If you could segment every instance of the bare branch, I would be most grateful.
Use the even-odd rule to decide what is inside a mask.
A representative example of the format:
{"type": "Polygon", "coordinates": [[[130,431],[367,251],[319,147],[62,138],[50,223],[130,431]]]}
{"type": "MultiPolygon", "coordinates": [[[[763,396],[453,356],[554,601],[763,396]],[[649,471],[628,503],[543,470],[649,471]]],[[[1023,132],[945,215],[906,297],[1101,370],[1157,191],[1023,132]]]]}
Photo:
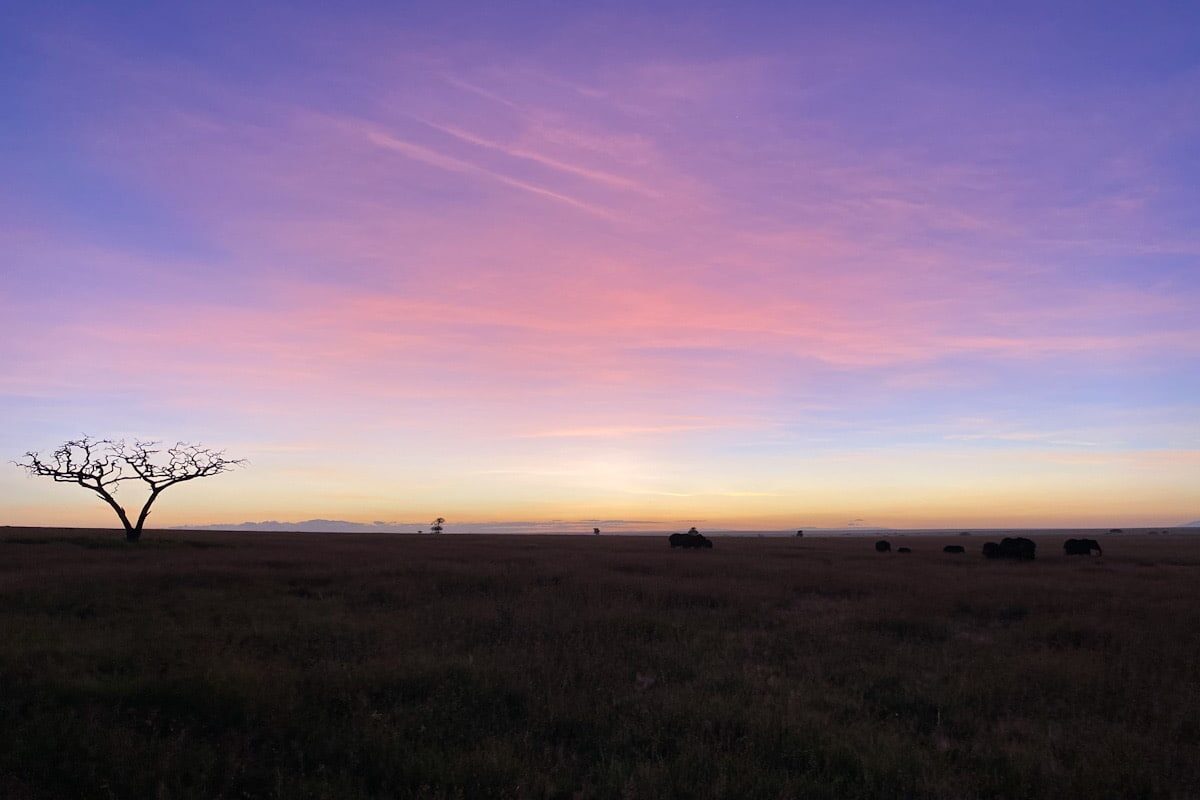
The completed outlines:
{"type": "Polygon", "coordinates": [[[123,464],[112,451],[108,440],[96,440],[91,437],[85,436],[75,440],[69,440],[44,459],[35,451],[25,453],[25,462],[13,462],[33,475],[50,477],[58,482],[76,483],[94,491],[104,489],[128,478],[123,473],[123,464]]]}

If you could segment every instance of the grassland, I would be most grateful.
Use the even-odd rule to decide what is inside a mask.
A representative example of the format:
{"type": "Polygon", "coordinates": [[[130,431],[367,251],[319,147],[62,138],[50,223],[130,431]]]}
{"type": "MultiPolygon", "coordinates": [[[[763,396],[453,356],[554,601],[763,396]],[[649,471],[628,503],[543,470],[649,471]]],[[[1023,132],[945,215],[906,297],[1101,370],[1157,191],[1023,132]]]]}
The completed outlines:
{"type": "Polygon", "coordinates": [[[129,547],[113,532],[0,529],[0,798],[187,797],[1070,798],[1200,798],[1200,536],[1108,536],[1103,559],[1061,557],[1060,537],[1038,537],[1041,556],[1035,563],[987,562],[978,556],[979,538],[911,539],[912,555],[877,555],[868,539],[718,539],[713,551],[669,551],[661,538],[233,534],[149,532],[143,544],[129,547]],[[968,544],[968,556],[942,555],[948,541],[968,544]]]}

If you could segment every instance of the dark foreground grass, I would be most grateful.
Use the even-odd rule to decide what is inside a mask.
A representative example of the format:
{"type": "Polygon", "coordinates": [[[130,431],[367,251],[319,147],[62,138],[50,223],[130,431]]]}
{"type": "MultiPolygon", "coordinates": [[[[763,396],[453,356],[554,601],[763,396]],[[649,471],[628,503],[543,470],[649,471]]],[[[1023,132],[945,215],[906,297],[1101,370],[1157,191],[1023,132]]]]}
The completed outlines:
{"type": "Polygon", "coordinates": [[[1200,537],[1112,537],[1103,559],[1063,558],[1058,538],[1044,537],[1036,563],[1001,563],[941,554],[941,540],[914,538],[912,555],[878,555],[862,540],[717,539],[713,551],[670,551],[659,538],[291,535],[149,533],[141,546],[125,546],[116,534],[0,529],[0,797],[274,797],[1183,798],[1200,797],[1200,537]]]}

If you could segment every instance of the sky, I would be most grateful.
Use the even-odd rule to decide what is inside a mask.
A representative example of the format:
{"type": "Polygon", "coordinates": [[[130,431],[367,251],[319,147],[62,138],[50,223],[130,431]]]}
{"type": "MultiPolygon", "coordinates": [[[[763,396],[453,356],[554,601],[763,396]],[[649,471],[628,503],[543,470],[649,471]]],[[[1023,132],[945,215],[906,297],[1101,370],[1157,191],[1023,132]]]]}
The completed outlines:
{"type": "MultiPolygon", "coordinates": [[[[0,9],[0,453],[6,461],[83,434],[203,442],[250,461],[243,470],[172,489],[157,504],[152,526],[282,520],[526,522],[532,525],[755,528],[1169,525],[1200,516],[1200,4],[1162,3],[121,3],[7,3],[0,9]]],[[[96,497],[0,468],[0,525],[110,525],[116,520],[96,497]]]]}

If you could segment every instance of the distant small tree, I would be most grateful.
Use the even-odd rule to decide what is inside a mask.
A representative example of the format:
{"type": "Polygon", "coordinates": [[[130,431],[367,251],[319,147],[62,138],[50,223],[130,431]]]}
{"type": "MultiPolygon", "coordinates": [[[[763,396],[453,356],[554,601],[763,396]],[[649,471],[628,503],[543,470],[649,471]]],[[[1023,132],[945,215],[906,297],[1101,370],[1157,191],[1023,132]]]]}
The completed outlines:
{"type": "Polygon", "coordinates": [[[805,535],[804,534],[803,530],[797,530],[795,534],[796,537],[802,537],[805,535]]]}
{"type": "Polygon", "coordinates": [[[223,473],[244,464],[244,460],[226,458],[224,451],[181,442],[163,450],[159,442],[138,440],[129,445],[123,440],[94,439],[86,436],[65,443],[45,459],[34,451],[26,452],[24,461],[14,462],[32,475],[50,477],[56,482],[76,484],[93,492],[113,509],[123,525],[128,542],[139,541],[153,503],[166,489],[177,484],[223,473]],[[124,509],[115,496],[121,482],[138,480],[146,484],[150,492],[134,522],[124,509]],[[166,459],[154,458],[165,452],[166,459]]]}
{"type": "Polygon", "coordinates": [[[593,530],[593,534],[595,535],[599,535],[601,531],[598,527],[594,527],[593,530]]]}
{"type": "Polygon", "coordinates": [[[696,527],[692,527],[687,531],[688,535],[699,535],[699,533],[696,527]]]}
{"type": "Polygon", "coordinates": [[[431,532],[435,534],[440,534],[443,530],[443,524],[447,521],[443,518],[439,517],[436,518],[431,527],[431,532]]]}

